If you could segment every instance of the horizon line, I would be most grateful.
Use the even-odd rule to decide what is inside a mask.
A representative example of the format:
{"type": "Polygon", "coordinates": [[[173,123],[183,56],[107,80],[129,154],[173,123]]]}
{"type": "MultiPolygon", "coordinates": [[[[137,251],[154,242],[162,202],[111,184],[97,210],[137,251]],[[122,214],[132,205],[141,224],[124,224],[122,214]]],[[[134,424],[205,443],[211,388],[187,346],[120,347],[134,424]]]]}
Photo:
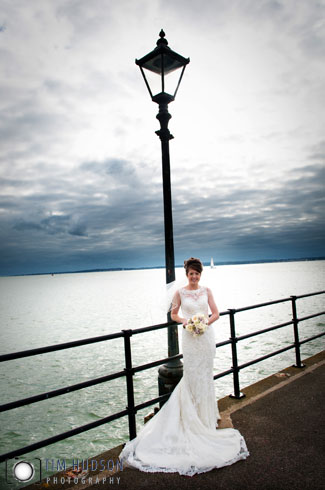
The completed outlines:
{"type": "MultiPolygon", "coordinates": [[[[47,275],[77,274],[80,273],[105,272],[138,270],[165,269],[165,265],[157,265],[153,266],[131,267],[94,268],[94,269],[71,270],[59,271],[37,272],[26,273],[8,274],[0,274],[0,277],[19,277],[24,276],[47,275]]],[[[214,266],[235,265],[266,263],[308,261],[325,260],[325,255],[320,257],[305,257],[297,258],[275,259],[267,259],[239,261],[226,261],[214,262],[214,266]]],[[[202,261],[203,266],[209,266],[211,262],[202,261]]],[[[174,268],[183,268],[183,265],[176,264],[174,268]]]]}

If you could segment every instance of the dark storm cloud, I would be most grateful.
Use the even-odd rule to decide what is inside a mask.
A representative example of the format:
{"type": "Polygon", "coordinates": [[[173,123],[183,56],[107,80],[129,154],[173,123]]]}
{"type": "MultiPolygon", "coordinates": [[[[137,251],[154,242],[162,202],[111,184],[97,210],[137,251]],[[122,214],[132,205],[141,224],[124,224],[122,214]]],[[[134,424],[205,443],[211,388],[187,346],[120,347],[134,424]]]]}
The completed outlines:
{"type": "MultiPolygon", "coordinates": [[[[18,180],[7,178],[3,186],[21,191],[28,190],[27,195],[4,196],[1,203],[2,245],[1,272],[6,273],[10,268],[19,266],[39,267],[48,260],[52,270],[60,270],[70,263],[76,268],[103,267],[118,263],[119,258],[128,258],[124,265],[131,266],[135,259],[145,261],[147,257],[157,257],[157,262],[163,254],[163,227],[162,184],[141,178],[143,169],[147,172],[146,165],[140,162],[135,163],[124,159],[109,158],[102,161],[83,162],[74,172],[61,170],[51,179],[46,174],[46,166],[41,166],[44,175],[35,182],[37,190],[30,192],[34,178],[18,180]],[[25,250],[22,259],[21,246],[25,250]]],[[[232,175],[232,185],[212,187],[206,197],[202,199],[202,186],[197,193],[191,184],[184,186],[172,183],[173,194],[175,249],[178,257],[197,249],[206,250],[207,256],[214,252],[216,260],[220,252],[221,260],[227,249],[229,253],[244,253],[247,258],[281,257],[281,248],[288,258],[296,254],[303,256],[310,254],[320,255],[324,238],[324,168],[321,162],[322,153],[320,144],[310,150],[310,163],[304,167],[284,171],[277,182],[268,181],[260,188],[247,189],[232,175]]]]}
{"type": "Polygon", "coordinates": [[[302,257],[308,250],[321,255],[325,238],[325,220],[324,169],[323,165],[309,165],[302,168],[295,169],[283,174],[282,181],[275,186],[251,190],[245,189],[226,190],[223,195],[217,193],[204,201],[198,194],[196,199],[184,205],[180,202],[175,205],[175,233],[178,246],[182,247],[184,242],[194,247],[203,242],[207,249],[223,250],[227,247],[233,248],[239,251],[260,249],[262,254],[278,251],[283,247],[286,251],[287,257],[298,250],[302,257]]]}
{"type": "MultiPolygon", "coordinates": [[[[22,198],[19,205],[16,199],[15,217],[6,222],[4,238],[7,243],[19,242],[19,247],[7,248],[2,260],[2,269],[5,269],[5,262],[15,260],[23,244],[26,259],[46,255],[58,264],[62,264],[69,260],[77,267],[78,257],[98,268],[101,256],[114,261],[124,254],[129,256],[130,264],[135,257],[144,257],[143,249],[147,249],[149,255],[158,257],[163,250],[162,193],[161,184],[153,185],[140,179],[136,166],[124,160],[109,159],[103,162],[88,162],[81,165],[77,180],[65,194],[46,194],[22,198]],[[54,202],[59,215],[47,215],[50,203],[53,208],[54,202]],[[89,174],[96,180],[92,184],[86,183],[89,174]],[[113,250],[120,252],[115,256],[113,250]],[[102,183],[99,187],[97,179],[102,183]]],[[[323,235],[324,196],[322,190],[323,168],[317,164],[287,172],[278,187],[248,190],[225,189],[223,194],[212,192],[204,201],[200,195],[191,195],[189,204],[186,192],[173,187],[175,248],[178,255],[184,250],[200,248],[209,251],[230,249],[234,251],[247,250],[260,256],[268,252],[279,256],[281,247],[287,251],[288,257],[297,249],[303,256],[306,248],[314,247],[314,252],[320,252],[323,235]]]]}
{"type": "Polygon", "coordinates": [[[13,227],[16,231],[29,232],[36,230],[42,232],[42,234],[51,235],[62,235],[69,234],[77,236],[87,236],[86,227],[85,223],[79,222],[74,222],[73,217],[69,216],[56,216],[54,215],[40,220],[39,223],[24,221],[23,220],[16,223],[13,227]]]}
{"type": "MultiPolygon", "coordinates": [[[[143,180],[139,174],[140,164],[136,167],[133,163],[120,159],[109,159],[99,162],[88,162],[81,164],[74,174],[63,172],[61,178],[49,179],[45,176],[37,181],[38,191],[27,195],[3,200],[3,209],[14,209],[16,212],[2,215],[3,245],[16,243],[18,244],[8,248],[3,256],[2,269],[6,268],[6,262],[15,260],[20,246],[24,246],[24,253],[27,263],[30,256],[41,257],[45,252],[59,263],[63,255],[74,263],[77,257],[86,257],[93,263],[106,254],[115,261],[113,251],[129,250],[129,254],[134,255],[138,249],[161,247],[163,234],[161,186],[150,185],[150,181],[143,180]]],[[[24,188],[24,182],[12,182],[9,178],[6,185],[16,185],[18,189],[24,188]]],[[[32,182],[28,182],[27,186],[28,189],[32,182]]]]}

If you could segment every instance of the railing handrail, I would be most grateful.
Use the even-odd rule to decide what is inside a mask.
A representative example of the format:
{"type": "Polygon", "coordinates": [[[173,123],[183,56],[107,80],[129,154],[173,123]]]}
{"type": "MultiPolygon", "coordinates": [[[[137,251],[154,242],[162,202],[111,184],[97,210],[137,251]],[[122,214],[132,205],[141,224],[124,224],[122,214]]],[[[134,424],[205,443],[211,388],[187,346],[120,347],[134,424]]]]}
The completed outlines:
{"type": "MultiPolygon", "coordinates": [[[[299,340],[298,323],[303,321],[323,315],[324,311],[298,318],[296,310],[296,300],[303,298],[324,294],[324,291],[299,295],[236,309],[231,309],[221,312],[220,316],[230,315],[230,338],[216,344],[216,348],[231,344],[233,365],[230,369],[214,375],[214,379],[218,379],[229,374],[233,374],[234,390],[234,397],[239,398],[244,395],[240,393],[239,380],[239,371],[251,365],[284,352],[295,347],[296,353],[296,367],[304,367],[300,359],[300,345],[325,335],[325,331],[301,341],[299,340]],[[270,353],[242,364],[238,364],[236,342],[290,325],[294,325],[294,343],[270,353]],[[266,328],[244,335],[236,336],[235,325],[235,315],[240,312],[291,301],[293,320],[266,328]]],[[[128,405],[126,409],[98,420],[19,449],[0,455],[0,462],[12,457],[24,454],[99,426],[125,416],[129,416],[129,426],[130,436],[134,437],[136,433],[135,424],[135,416],[138,411],[168,398],[171,394],[165,394],[137,405],[134,402],[133,377],[135,373],[155,367],[170,361],[183,358],[182,354],[165,358],[137,366],[132,366],[131,345],[130,339],[134,335],[169,327],[175,325],[175,321],[136,329],[123,330],[120,332],[59,344],[13,353],[1,355],[0,362],[66,349],[88,344],[119,338],[124,338],[125,366],[124,371],[119,371],[111,374],[29,397],[2,405],[0,411],[10,410],[33,403],[122,377],[126,377],[127,385],[128,405]]]]}

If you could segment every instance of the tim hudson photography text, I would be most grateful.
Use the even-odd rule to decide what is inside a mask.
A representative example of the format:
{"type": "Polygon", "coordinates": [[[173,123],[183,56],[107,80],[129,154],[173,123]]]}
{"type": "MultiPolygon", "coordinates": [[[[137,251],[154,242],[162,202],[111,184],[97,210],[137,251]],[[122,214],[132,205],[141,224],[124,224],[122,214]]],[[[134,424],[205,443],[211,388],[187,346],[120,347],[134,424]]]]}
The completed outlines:
{"type": "Polygon", "coordinates": [[[53,478],[47,477],[46,480],[46,484],[50,484],[55,485],[59,484],[63,485],[66,483],[73,484],[71,483],[78,484],[86,484],[90,485],[97,484],[95,485],[108,483],[109,484],[113,484],[117,483],[119,485],[120,481],[120,477],[115,476],[105,477],[101,479],[97,476],[95,477],[85,477],[81,478],[61,477],[51,477],[53,478]]]}
{"type": "Polygon", "coordinates": [[[123,463],[117,458],[115,462],[113,459],[105,460],[104,459],[98,460],[94,459],[86,460],[72,459],[72,463],[68,463],[65,459],[45,459],[45,467],[46,471],[67,471],[67,474],[59,476],[52,475],[52,476],[46,478],[46,483],[54,485],[69,483],[70,484],[78,484],[78,483],[91,485],[94,484],[120,484],[120,477],[113,475],[113,474],[123,470],[123,463]],[[101,473],[105,471],[111,472],[109,475],[101,473]],[[90,472],[97,473],[92,476],[90,472]],[[75,471],[76,475],[72,475],[75,471]]]}
{"type": "Polygon", "coordinates": [[[105,459],[97,460],[93,459],[87,460],[72,459],[72,462],[68,464],[65,459],[45,459],[45,467],[46,471],[57,471],[57,472],[65,470],[69,468],[72,471],[77,470],[97,472],[98,471],[123,471],[123,463],[118,458],[114,463],[114,459],[104,460],[105,459]]]}

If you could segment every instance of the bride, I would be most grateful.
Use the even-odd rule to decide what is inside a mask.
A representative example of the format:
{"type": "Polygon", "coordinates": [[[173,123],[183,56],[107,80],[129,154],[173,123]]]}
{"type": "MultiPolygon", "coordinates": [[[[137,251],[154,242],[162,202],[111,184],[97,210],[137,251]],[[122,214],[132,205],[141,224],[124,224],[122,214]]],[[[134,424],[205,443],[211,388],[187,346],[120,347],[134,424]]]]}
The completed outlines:
{"type": "Polygon", "coordinates": [[[184,367],[183,376],[168,400],[154,417],[147,422],[136,438],[126,443],[119,457],[125,465],[147,472],[177,472],[182,475],[190,476],[232,464],[241,459],[245,459],[249,454],[244,439],[237,429],[216,429],[220,417],[215,398],[213,374],[213,361],[215,354],[215,340],[213,328],[209,326],[219,318],[219,313],[210,289],[199,285],[203,266],[200,260],[193,257],[184,262],[188,284],[176,292],[173,298],[171,316],[175,322],[183,324],[182,344],[184,367]],[[206,330],[202,335],[193,335],[189,328],[189,320],[198,313],[208,318],[206,330]],[[183,316],[178,316],[180,308],[183,316]],[[209,318],[209,307],[212,314],[209,318]]]}

